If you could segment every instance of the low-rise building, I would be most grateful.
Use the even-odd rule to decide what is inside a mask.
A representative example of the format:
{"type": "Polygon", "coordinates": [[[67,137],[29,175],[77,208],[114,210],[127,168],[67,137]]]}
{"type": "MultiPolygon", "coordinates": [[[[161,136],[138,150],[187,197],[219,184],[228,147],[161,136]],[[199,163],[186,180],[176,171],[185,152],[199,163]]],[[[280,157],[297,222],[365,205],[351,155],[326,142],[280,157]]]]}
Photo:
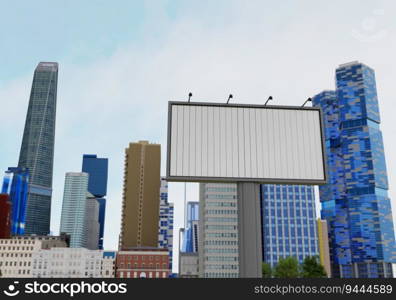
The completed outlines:
{"type": "Polygon", "coordinates": [[[198,278],[199,276],[199,259],[198,252],[180,252],[179,255],[179,274],[178,274],[180,278],[198,278]]]}
{"type": "Polygon", "coordinates": [[[33,253],[32,262],[32,277],[39,278],[114,278],[114,265],[116,256],[115,252],[105,252],[101,250],[91,250],[83,248],[54,248],[50,249],[42,249],[33,253]]]}
{"type": "Polygon", "coordinates": [[[116,266],[116,278],[168,278],[172,272],[169,268],[169,254],[166,249],[150,248],[137,248],[124,251],[120,251],[117,253],[116,266]]]}
{"type": "Polygon", "coordinates": [[[43,249],[49,249],[55,247],[68,247],[69,238],[67,235],[55,236],[47,236],[26,235],[22,236],[14,236],[9,239],[0,239],[0,276],[4,278],[27,278],[32,277],[32,262],[33,254],[43,249]]]}

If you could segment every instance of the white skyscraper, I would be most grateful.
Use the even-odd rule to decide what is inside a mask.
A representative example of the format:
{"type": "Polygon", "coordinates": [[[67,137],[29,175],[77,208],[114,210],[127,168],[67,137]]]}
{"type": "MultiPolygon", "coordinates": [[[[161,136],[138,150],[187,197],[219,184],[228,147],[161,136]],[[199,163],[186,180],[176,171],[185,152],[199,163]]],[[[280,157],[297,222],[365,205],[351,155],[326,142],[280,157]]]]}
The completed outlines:
{"type": "Polygon", "coordinates": [[[87,194],[88,182],[89,174],[82,172],[70,172],[66,174],[63,200],[61,217],[60,232],[70,234],[70,247],[73,248],[86,247],[87,239],[86,216],[87,194]]]}
{"type": "Polygon", "coordinates": [[[199,256],[199,277],[212,278],[236,278],[239,276],[238,247],[238,225],[237,188],[236,184],[200,183],[199,226],[199,244],[198,248],[199,256]]]}

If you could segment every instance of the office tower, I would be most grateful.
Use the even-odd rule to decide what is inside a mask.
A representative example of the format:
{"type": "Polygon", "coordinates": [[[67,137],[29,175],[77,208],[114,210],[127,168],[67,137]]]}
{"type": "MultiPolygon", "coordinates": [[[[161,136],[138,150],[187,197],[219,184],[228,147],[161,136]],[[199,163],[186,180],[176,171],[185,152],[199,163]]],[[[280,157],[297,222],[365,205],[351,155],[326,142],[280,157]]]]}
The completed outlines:
{"type": "Polygon", "coordinates": [[[2,194],[4,193],[0,194],[0,239],[6,239],[10,238],[11,234],[11,203],[9,200],[9,195],[7,194],[2,194]]]}
{"type": "Polygon", "coordinates": [[[89,175],[85,173],[68,172],[70,173],[66,173],[63,199],[61,217],[60,232],[65,233],[70,235],[70,247],[75,248],[86,247],[87,239],[86,217],[87,193],[89,175]]]}
{"type": "Polygon", "coordinates": [[[173,203],[169,203],[168,198],[168,185],[167,181],[163,178],[161,178],[160,195],[160,202],[159,223],[158,248],[163,248],[168,249],[169,255],[169,269],[172,270],[173,256],[173,230],[174,212],[174,208],[173,203]]]}
{"type": "Polygon", "coordinates": [[[131,143],[126,150],[124,177],[124,188],[122,210],[121,230],[119,248],[121,250],[128,250],[129,248],[144,247],[158,247],[158,241],[159,203],[160,194],[160,144],[150,144],[146,141],[141,141],[137,143],[131,143]]]}
{"type": "Polygon", "coordinates": [[[320,263],[324,268],[328,277],[331,277],[331,268],[330,261],[329,244],[328,235],[327,220],[317,219],[318,240],[319,252],[320,263]]]}
{"type": "Polygon", "coordinates": [[[26,208],[28,192],[29,184],[29,171],[24,168],[7,168],[9,169],[5,172],[5,176],[3,181],[2,192],[7,194],[10,196],[11,208],[11,235],[23,235],[25,231],[25,226],[26,208]]]}
{"type": "Polygon", "coordinates": [[[320,200],[322,204],[321,216],[328,221],[330,247],[330,255],[333,277],[349,278],[360,277],[392,277],[392,265],[396,260],[395,241],[390,200],[388,196],[388,184],[382,137],[374,71],[370,67],[358,62],[354,62],[340,65],[336,72],[336,91],[325,91],[313,97],[313,104],[322,108],[324,120],[329,184],[320,187],[320,200]]]}
{"type": "Polygon", "coordinates": [[[185,252],[198,252],[198,247],[199,217],[199,202],[188,202],[187,205],[187,227],[184,232],[184,235],[182,251],[185,252]]]}
{"type": "Polygon", "coordinates": [[[99,219],[99,203],[95,197],[89,192],[86,199],[86,210],[85,217],[86,227],[86,231],[87,239],[85,247],[91,250],[98,250],[98,245],[100,228],[99,219]]]}
{"type": "Polygon", "coordinates": [[[200,183],[200,189],[199,212],[199,244],[198,248],[199,258],[199,277],[212,278],[239,278],[238,243],[237,185],[235,184],[205,183],[200,183]]]}
{"type": "Polygon", "coordinates": [[[108,166],[108,158],[98,158],[97,155],[84,154],[83,156],[82,171],[89,174],[88,190],[92,195],[96,197],[99,204],[99,221],[100,227],[99,232],[98,249],[103,249],[104,237],[105,216],[106,206],[106,201],[105,197],[107,193],[108,166]]]}
{"type": "Polygon", "coordinates": [[[45,235],[49,233],[50,229],[51,202],[54,148],[56,108],[58,69],[58,64],[53,62],[40,62],[35,70],[34,75],[25,125],[18,166],[20,168],[28,168],[30,175],[29,191],[27,200],[25,234],[38,234],[45,235]]]}
{"type": "Polygon", "coordinates": [[[314,256],[319,254],[318,250],[317,239],[315,204],[314,187],[302,185],[268,185],[261,185],[261,206],[262,228],[262,242],[263,260],[273,267],[278,263],[279,259],[294,256],[301,264],[307,256],[314,256]]]}

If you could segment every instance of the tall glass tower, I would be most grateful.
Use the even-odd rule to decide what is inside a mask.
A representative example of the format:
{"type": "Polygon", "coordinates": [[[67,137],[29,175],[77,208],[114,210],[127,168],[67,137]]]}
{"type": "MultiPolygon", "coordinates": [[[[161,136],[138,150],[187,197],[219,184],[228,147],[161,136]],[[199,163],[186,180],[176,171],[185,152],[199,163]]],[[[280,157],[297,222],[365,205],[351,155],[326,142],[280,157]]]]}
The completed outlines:
{"type": "Polygon", "coordinates": [[[198,252],[198,234],[199,206],[199,202],[188,202],[187,205],[187,225],[184,234],[182,251],[191,253],[192,252],[198,252]]]}
{"type": "Polygon", "coordinates": [[[98,158],[97,155],[91,154],[83,154],[82,172],[89,173],[88,191],[95,197],[98,204],[99,210],[98,214],[99,230],[99,237],[97,249],[103,249],[104,237],[105,216],[106,208],[106,201],[105,197],[107,192],[108,168],[108,158],[98,158]]]}
{"type": "Polygon", "coordinates": [[[325,91],[313,97],[313,104],[322,108],[325,126],[325,133],[329,183],[320,187],[320,200],[322,204],[322,219],[327,219],[330,245],[330,255],[333,276],[345,278],[362,277],[374,278],[379,277],[392,277],[392,263],[396,263],[395,241],[390,200],[388,196],[388,184],[384,153],[384,149],[380,127],[380,119],[374,71],[370,67],[358,62],[340,65],[336,72],[336,91],[325,91]]]}
{"type": "Polygon", "coordinates": [[[261,186],[261,204],[263,255],[263,260],[273,267],[278,263],[280,258],[295,257],[301,264],[306,257],[319,255],[317,234],[314,190],[314,186],[298,185],[273,185],[267,184],[261,186]]]}
{"type": "Polygon", "coordinates": [[[18,166],[20,168],[28,168],[30,175],[30,181],[26,212],[26,221],[25,234],[30,234],[47,235],[50,230],[50,221],[53,167],[55,128],[58,69],[58,64],[54,62],[40,62],[35,70],[25,125],[18,166]]]}

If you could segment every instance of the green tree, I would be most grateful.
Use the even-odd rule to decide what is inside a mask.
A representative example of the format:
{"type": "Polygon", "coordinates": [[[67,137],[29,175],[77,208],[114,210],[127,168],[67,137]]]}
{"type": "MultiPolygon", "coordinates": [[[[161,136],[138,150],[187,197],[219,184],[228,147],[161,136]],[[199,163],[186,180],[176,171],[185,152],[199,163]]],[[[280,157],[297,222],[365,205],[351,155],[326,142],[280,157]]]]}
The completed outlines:
{"type": "Polygon", "coordinates": [[[323,278],[327,277],[326,271],[325,271],[324,267],[320,264],[320,260],[318,256],[309,256],[305,258],[301,267],[301,274],[303,278],[323,278]]]}
{"type": "Polygon", "coordinates": [[[293,257],[288,257],[284,259],[280,259],[274,270],[274,277],[277,278],[298,278],[300,274],[299,271],[299,265],[297,259],[293,257]]]}
{"type": "Polygon", "coordinates": [[[272,276],[272,270],[271,266],[267,263],[264,263],[263,261],[262,266],[262,277],[265,278],[271,278],[272,276]]]}

